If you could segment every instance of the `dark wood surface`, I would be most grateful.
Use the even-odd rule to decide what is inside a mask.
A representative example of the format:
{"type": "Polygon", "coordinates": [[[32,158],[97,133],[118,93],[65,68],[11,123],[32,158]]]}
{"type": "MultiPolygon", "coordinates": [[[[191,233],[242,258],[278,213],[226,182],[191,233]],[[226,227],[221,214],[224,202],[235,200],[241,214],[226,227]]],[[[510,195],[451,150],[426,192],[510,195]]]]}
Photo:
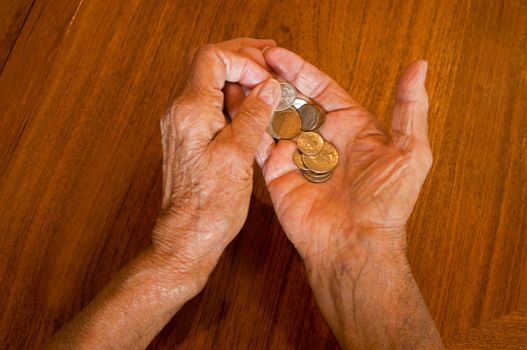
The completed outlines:
{"type": "MultiPolygon", "coordinates": [[[[527,2],[520,0],[498,1],[295,1],[7,0],[0,3],[0,262],[0,348],[21,349],[37,347],[88,303],[118,269],[147,245],[160,202],[161,160],[159,118],[180,90],[191,50],[203,44],[240,36],[274,38],[282,46],[294,50],[330,74],[388,126],[397,78],[405,65],[418,57],[429,60],[430,134],[435,163],[409,224],[409,259],[425,299],[445,341],[455,348],[526,348],[527,261],[527,2]]],[[[259,172],[247,224],[225,253],[204,291],[182,309],[151,345],[151,349],[332,349],[339,348],[318,311],[307,284],[300,259],[286,239],[275,216],[259,172]]]]}
{"type": "Polygon", "coordinates": [[[33,0],[3,0],[0,4],[0,71],[2,71],[4,65],[11,52],[17,37],[25,22],[33,4],[33,0]]]}

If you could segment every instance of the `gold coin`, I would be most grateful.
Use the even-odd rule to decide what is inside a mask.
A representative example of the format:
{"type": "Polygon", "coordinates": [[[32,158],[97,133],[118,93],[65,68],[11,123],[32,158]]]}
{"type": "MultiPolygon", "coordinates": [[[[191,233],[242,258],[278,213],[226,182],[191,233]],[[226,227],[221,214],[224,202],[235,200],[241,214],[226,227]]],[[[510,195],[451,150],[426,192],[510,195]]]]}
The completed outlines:
{"type": "Polygon", "coordinates": [[[318,134],[314,132],[305,132],[300,135],[297,141],[298,148],[303,154],[310,155],[315,155],[322,151],[324,145],[324,141],[322,137],[318,134]]]}
{"type": "Polygon", "coordinates": [[[301,129],[301,122],[300,117],[298,113],[295,109],[291,107],[283,111],[279,111],[275,112],[271,120],[270,126],[273,137],[279,139],[291,139],[295,137],[300,133],[301,129]]]}
{"type": "Polygon", "coordinates": [[[317,178],[323,178],[327,177],[333,173],[335,171],[331,171],[326,173],[317,173],[313,172],[308,169],[309,170],[307,170],[303,172],[307,172],[310,177],[317,178]]]}
{"type": "Polygon", "coordinates": [[[319,173],[325,173],[329,172],[334,169],[337,165],[339,161],[339,155],[337,149],[330,143],[326,141],[321,152],[315,155],[302,154],[302,159],[304,163],[312,172],[319,173]]]}
{"type": "Polygon", "coordinates": [[[293,160],[296,166],[300,169],[304,171],[308,169],[303,162],[301,153],[300,153],[298,149],[293,153],[293,160]]]}
{"type": "Polygon", "coordinates": [[[304,171],[303,174],[304,177],[311,182],[316,183],[321,183],[326,181],[330,179],[332,176],[334,172],[330,172],[323,174],[317,174],[310,171],[304,171]]]}

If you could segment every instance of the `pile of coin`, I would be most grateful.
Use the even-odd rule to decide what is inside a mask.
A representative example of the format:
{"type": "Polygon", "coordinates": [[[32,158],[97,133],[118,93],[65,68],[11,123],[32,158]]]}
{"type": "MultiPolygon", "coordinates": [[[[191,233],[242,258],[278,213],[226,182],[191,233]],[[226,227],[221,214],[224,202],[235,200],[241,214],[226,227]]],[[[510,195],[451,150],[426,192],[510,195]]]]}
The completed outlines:
{"type": "Polygon", "coordinates": [[[280,82],[282,94],[280,102],[270,121],[269,132],[274,139],[296,139],[298,148],[293,155],[293,161],[300,170],[305,178],[314,183],[321,183],[330,179],[339,161],[339,154],[335,146],[325,140],[317,132],[325,121],[325,112],[318,106],[308,101],[297,97],[296,89],[290,84],[286,82],[280,82]]]}

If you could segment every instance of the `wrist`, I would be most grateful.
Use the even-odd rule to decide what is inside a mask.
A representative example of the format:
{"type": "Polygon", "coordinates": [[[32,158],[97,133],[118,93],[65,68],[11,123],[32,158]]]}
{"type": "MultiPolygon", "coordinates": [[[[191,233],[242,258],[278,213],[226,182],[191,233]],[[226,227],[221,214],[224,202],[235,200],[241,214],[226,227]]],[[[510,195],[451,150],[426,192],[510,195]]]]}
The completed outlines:
{"type": "Polygon", "coordinates": [[[222,230],[214,231],[215,226],[200,223],[198,218],[189,223],[189,220],[180,219],[181,216],[172,214],[160,216],[154,228],[151,247],[158,260],[169,266],[175,270],[182,269],[185,271],[195,271],[199,272],[203,271],[212,270],[216,264],[223,251],[230,241],[222,230]]]}
{"type": "Polygon", "coordinates": [[[323,278],[337,274],[344,273],[353,276],[357,276],[362,268],[366,265],[370,265],[374,264],[380,268],[384,267],[392,269],[399,269],[402,271],[407,271],[409,265],[406,257],[406,235],[405,228],[395,229],[384,228],[366,229],[353,228],[345,231],[336,232],[329,234],[335,238],[328,240],[331,242],[323,251],[307,252],[303,257],[304,263],[309,277],[314,279],[323,278]]]}
{"type": "Polygon", "coordinates": [[[201,291],[205,285],[211,272],[215,266],[215,262],[211,262],[204,259],[198,259],[182,250],[176,251],[167,248],[157,242],[153,242],[146,250],[143,254],[144,256],[145,264],[151,267],[151,271],[155,273],[157,279],[169,289],[176,289],[186,296],[186,299],[190,299],[201,291]]]}
{"type": "Polygon", "coordinates": [[[307,274],[316,300],[323,314],[343,348],[441,348],[441,341],[414,279],[406,257],[404,245],[391,243],[397,241],[378,239],[381,237],[357,234],[353,245],[343,249],[339,249],[337,254],[325,254],[305,259],[307,274]]]}

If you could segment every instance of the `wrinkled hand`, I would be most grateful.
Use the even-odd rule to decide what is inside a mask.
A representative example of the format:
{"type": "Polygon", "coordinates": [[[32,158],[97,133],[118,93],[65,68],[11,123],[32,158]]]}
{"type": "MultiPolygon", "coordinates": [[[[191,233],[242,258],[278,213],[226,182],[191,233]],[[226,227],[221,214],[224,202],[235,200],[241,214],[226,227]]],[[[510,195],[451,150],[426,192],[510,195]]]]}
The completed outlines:
{"type": "Polygon", "coordinates": [[[162,210],[153,234],[153,247],[165,254],[176,256],[177,263],[194,263],[204,265],[205,271],[212,268],[226,246],[240,230],[246,218],[252,189],[252,178],[254,155],[273,111],[280,98],[280,87],[267,71],[249,57],[251,53],[264,47],[277,46],[272,40],[237,39],[213,45],[207,45],[198,50],[194,58],[188,83],[183,92],[161,121],[163,153],[163,197],[162,210]],[[241,90],[241,85],[253,90],[241,105],[235,118],[229,124],[222,111],[224,107],[223,88],[229,82],[241,90]]]}
{"type": "Polygon", "coordinates": [[[376,119],[356,102],[337,84],[326,75],[296,55],[282,48],[271,48],[263,52],[266,62],[277,74],[290,82],[304,95],[312,99],[328,112],[326,121],[320,132],[324,138],[336,145],[340,153],[340,162],[332,178],[327,183],[313,184],[304,179],[292,161],[292,155],[296,147],[295,141],[281,140],[276,146],[268,135],[259,147],[257,159],[262,169],[278,217],[289,238],[304,258],[320,257],[325,258],[349,252],[358,245],[371,249],[405,250],[405,225],[412,211],[421,187],[432,164],[432,158],[427,133],[427,94],[424,86],[427,64],[423,61],[416,61],[406,69],[398,85],[390,135],[383,131],[376,119]]]}

